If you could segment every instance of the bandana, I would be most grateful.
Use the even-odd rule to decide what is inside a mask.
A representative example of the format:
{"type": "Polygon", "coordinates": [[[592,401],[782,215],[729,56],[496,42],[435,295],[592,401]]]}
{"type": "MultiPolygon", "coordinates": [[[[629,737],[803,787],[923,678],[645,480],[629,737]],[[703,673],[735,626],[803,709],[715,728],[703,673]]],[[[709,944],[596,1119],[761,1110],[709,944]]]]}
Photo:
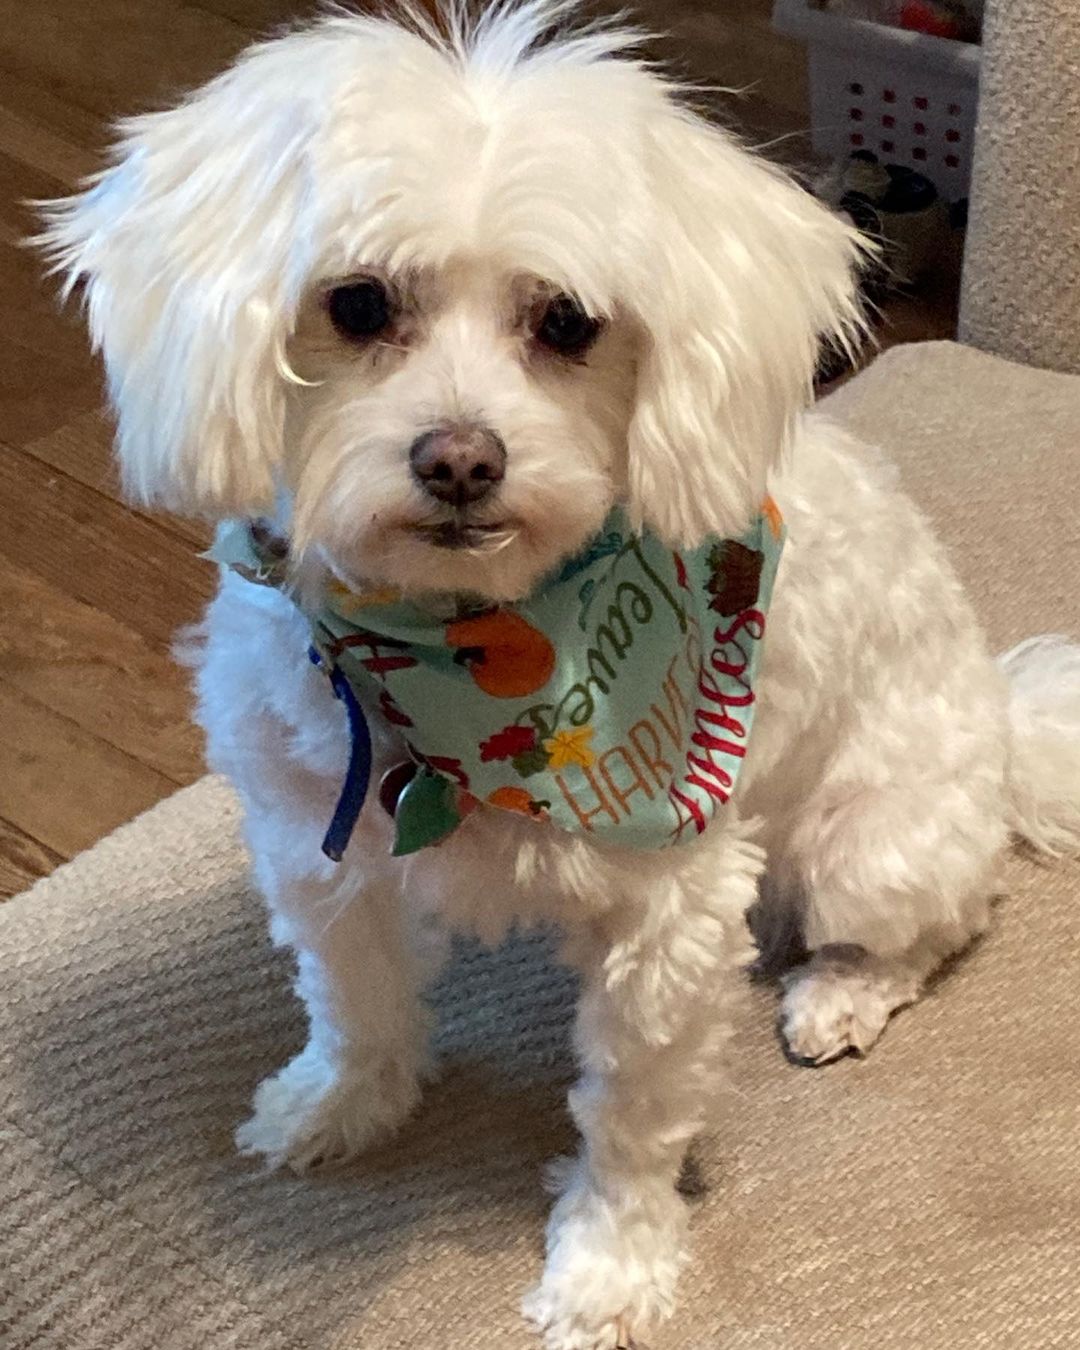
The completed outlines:
{"type": "MultiPolygon", "coordinates": [[[[695,550],[673,551],[648,533],[635,534],[617,509],[596,538],[519,603],[495,607],[453,595],[418,605],[389,590],[363,594],[332,579],[320,608],[305,611],[312,630],[312,653],[348,707],[353,750],[348,780],[324,850],[339,858],[367,793],[371,745],[361,703],[399,730],[412,759],[384,776],[379,795],[396,820],[395,854],[406,855],[444,839],[481,802],[605,844],[652,850],[700,836],[730,799],[747,749],[755,708],[754,687],[785,527],[769,498],[748,533],[736,539],[711,539],[695,550]]],[[[287,588],[288,550],[248,521],[223,525],[209,556],[256,582],[287,588]]]]}

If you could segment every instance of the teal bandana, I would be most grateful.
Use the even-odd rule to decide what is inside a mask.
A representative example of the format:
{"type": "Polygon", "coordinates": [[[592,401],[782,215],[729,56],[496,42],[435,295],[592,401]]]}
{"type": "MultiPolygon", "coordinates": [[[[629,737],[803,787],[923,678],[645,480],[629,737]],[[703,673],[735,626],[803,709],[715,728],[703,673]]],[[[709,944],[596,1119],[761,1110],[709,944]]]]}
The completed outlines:
{"type": "MultiPolygon", "coordinates": [[[[443,609],[406,602],[393,591],[358,593],[333,580],[321,609],[309,614],[314,651],[350,707],[355,759],[360,700],[399,730],[413,760],[387,774],[380,796],[396,818],[395,854],[410,854],[447,836],[480,802],[525,815],[542,828],[556,827],[607,844],[654,850],[699,836],[731,796],[747,747],[755,706],[754,683],[785,529],[775,505],[768,499],[751,529],[738,539],[709,541],[695,550],[673,551],[648,534],[634,535],[620,511],[612,513],[598,537],[520,603],[494,608],[451,597],[443,609]]],[[[287,558],[250,524],[238,521],[221,529],[211,555],[254,581],[284,586],[287,558]]],[[[352,808],[338,807],[349,814],[345,840],[366,792],[366,771],[352,808]]]]}

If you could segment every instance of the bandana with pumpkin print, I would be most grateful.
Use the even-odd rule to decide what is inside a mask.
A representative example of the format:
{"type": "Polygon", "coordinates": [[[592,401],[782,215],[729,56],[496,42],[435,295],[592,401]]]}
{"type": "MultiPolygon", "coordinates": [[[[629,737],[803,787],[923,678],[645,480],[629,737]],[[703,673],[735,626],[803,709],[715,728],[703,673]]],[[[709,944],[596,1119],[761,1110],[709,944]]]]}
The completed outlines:
{"type": "MultiPolygon", "coordinates": [[[[445,837],[480,803],[522,814],[542,828],[559,828],[610,844],[653,850],[686,841],[702,833],[731,796],[745,754],[754,714],[754,684],[784,532],[779,511],[769,499],[750,530],[739,539],[713,539],[692,550],[674,551],[647,533],[633,534],[620,510],[610,516],[599,536],[521,602],[492,609],[455,597],[425,606],[403,600],[394,592],[356,593],[333,581],[322,608],[308,614],[314,648],[327,671],[345,679],[369,714],[383,717],[401,733],[412,761],[388,773],[379,794],[396,819],[396,854],[412,853],[445,837]]],[[[221,529],[211,556],[253,580],[284,586],[287,561],[249,523],[237,522],[221,529]]]]}

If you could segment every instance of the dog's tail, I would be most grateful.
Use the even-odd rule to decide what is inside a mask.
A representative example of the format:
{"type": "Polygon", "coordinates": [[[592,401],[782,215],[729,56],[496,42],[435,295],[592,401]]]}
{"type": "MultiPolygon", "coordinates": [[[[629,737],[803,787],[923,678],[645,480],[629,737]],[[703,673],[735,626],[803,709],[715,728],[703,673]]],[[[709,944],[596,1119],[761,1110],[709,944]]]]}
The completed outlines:
{"type": "Polygon", "coordinates": [[[1039,637],[1025,641],[999,659],[1010,686],[1011,757],[1009,765],[1010,821],[1013,831],[1040,852],[1056,856],[1080,852],[1080,646],[1061,637],[1039,637]]]}

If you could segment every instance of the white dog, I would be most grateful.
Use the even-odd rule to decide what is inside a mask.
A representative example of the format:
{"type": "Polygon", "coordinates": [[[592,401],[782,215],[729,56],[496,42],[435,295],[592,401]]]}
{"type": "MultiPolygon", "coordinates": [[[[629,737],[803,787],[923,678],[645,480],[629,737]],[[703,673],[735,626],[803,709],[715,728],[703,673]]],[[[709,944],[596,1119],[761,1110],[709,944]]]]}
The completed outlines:
{"type": "MultiPolygon", "coordinates": [[[[746,912],[758,897],[762,933],[797,926],[810,957],[785,977],[781,1026],[792,1055],[817,1064],[870,1046],[941,961],[985,927],[996,865],[1012,831],[1051,852],[1080,842],[1080,648],[1041,639],[995,664],[943,552],[885,464],[806,408],[821,338],[846,339],[856,328],[857,237],[806,193],[694,114],[673,86],[627,56],[628,36],[604,27],[552,35],[573,5],[539,0],[494,6],[475,24],[453,10],[443,39],[417,14],[394,21],[337,14],[260,46],[177,108],[125,123],[115,163],[84,194],[52,207],[46,244],[71,283],[85,277],[91,330],[106,359],[125,483],[135,499],[213,518],[271,519],[250,537],[266,586],[225,569],[199,657],[198,692],[212,765],[231,777],[246,805],[247,835],[276,938],[295,949],[311,1038],[300,1056],[259,1087],[241,1150],[299,1168],[348,1157],[397,1128],[416,1106],[426,1065],[422,990],[440,953],[435,928],[469,927],[494,940],[514,921],[554,921],[584,979],[575,1037],[583,1074],[569,1101],[584,1142],[579,1160],[560,1175],[544,1277],[525,1305],[553,1350],[609,1348],[667,1316],[685,1253],[686,1219],[675,1176],[718,1086],[725,998],[749,952],[746,912]],[[528,815],[479,805],[411,735],[397,695],[354,679],[367,710],[377,774],[411,757],[463,818],[439,845],[392,858],[392,809],[405,778],[370,793],[339,863],[320,851],[343,784],[352,759],[347,710],[307,653],[320,604],[408,604],[431,620],[516,613],[603,533],[612,513],[677,567],[758,524],[768,491],[788,526],[746,744],[747,719],[688,708],[685,763],[633,728],[655,785],[629,755],[620,803],[661,804],[676,843],[652,848],[591,818],[622,818],[609,800],[568,829],[530,796],[527,768],[562,765],[560,791],[595,758],[574,728],[515,726],[528,815]]],[[[734,670],[732,631],[688,620],[700,694],[711,698],[734,670]]],[[[430,678],[494,683],[498,654],[480,638],[430,678]]],[[[765,622],[753,564],[749,592],[713,610],[765,622]]],[[[409,642],[365,635],[368,674],[409,642]]],[[[548,678],[546,648],[519,668],[548,678]]]]}

